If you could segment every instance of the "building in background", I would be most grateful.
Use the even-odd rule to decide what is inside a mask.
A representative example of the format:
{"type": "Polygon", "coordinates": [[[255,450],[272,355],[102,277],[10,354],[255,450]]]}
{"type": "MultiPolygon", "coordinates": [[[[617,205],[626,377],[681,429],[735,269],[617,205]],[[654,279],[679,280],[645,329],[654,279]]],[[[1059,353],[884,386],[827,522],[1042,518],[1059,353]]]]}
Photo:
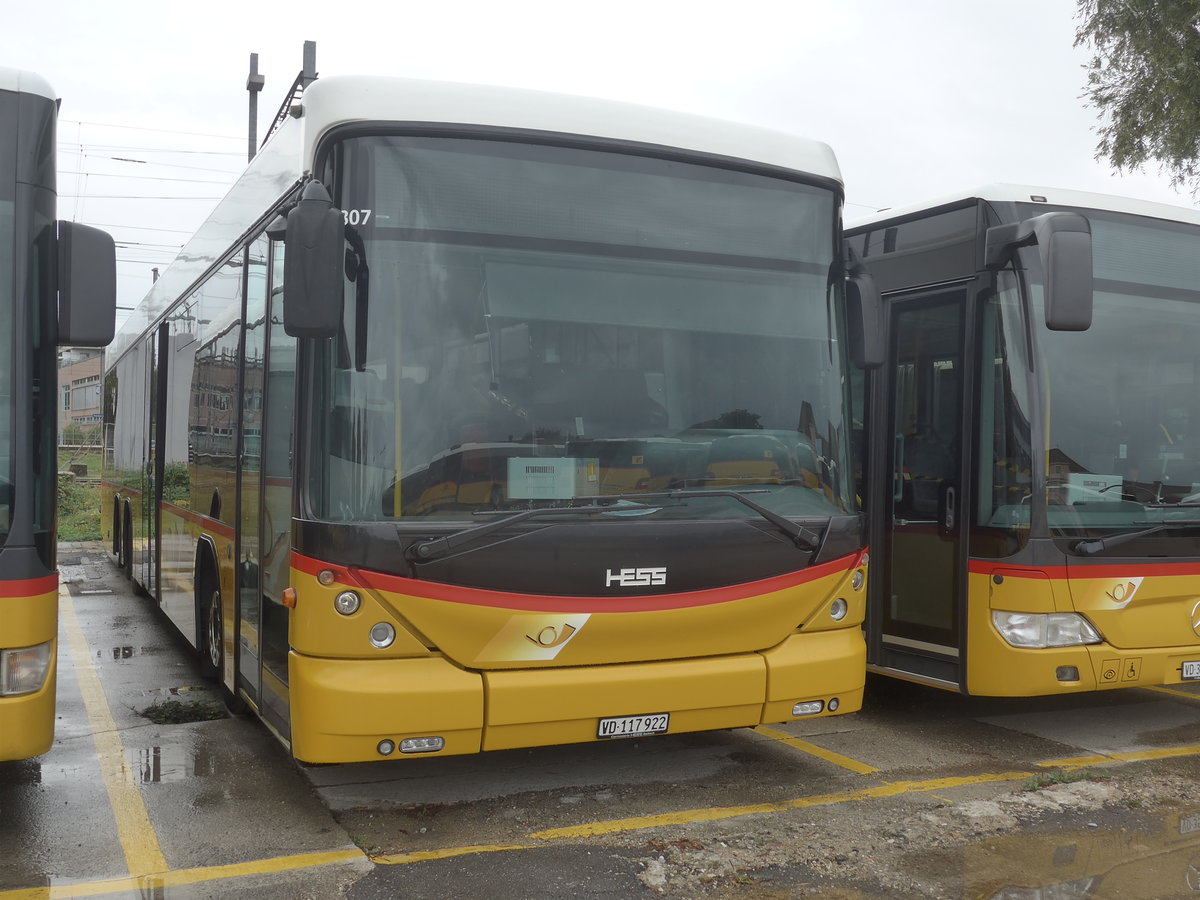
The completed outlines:
{"type": "Polygon", "coordinates": [[[96,349],[63,347],[59,356],[57,404],[58,408],[58,442],[60,447],[98,447],[102,414],[102,394],[103,350],[96,349]]]}

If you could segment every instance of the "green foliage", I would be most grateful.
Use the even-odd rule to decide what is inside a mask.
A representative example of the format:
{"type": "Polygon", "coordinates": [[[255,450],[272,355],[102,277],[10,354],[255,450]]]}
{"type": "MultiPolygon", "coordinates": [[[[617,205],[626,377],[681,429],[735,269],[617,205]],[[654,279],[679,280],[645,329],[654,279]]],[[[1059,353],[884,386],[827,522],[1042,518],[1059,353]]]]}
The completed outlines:
{"type": "Polygon", "coordinates": [[[1200,0],[1078,0],[1076,46],[1089,45],[1094,54],[1088,66],[1087,100],[1101,112],[1097,157],[1107,157],[1118,170],[1133,170],[1156,160],[1175,186],[1200,189],[1200,0]]]}
{"type": "Polygon", "coordinates": [[[227,714],[225,708],[220,702],[209,700],[192,700],[186,701],[168,700],[154,704],[140,711],[140,715],[157,724],[179,724],[213,720],[225,718],[227,714]]]}
{"type": "Polygon", "coordinates": [[[186,505],[190,498],[190,485],[188,465],[184,461],[165,464],[163,478],[163,500],[177,504],[186,505]]]}
{"type": "Polygon", "coordinates": [[[58,539],[62,541],[73,541],[96,540],[101,539],[100,520],[100,503],[99,486],[95,484],[81,484],[69,475],[60,475],[58,479],[57,492],[57,517],[58,539]]]}

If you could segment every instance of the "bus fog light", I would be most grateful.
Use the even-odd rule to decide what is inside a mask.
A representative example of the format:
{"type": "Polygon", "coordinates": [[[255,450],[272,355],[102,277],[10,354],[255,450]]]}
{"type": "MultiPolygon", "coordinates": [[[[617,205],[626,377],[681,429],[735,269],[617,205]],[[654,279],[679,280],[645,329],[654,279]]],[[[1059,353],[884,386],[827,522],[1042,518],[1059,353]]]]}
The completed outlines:
{"type": "Polygon", "coordinates": [[[1080,678],[1077,666],[1061,666],[1056,668],[1056,677],[1059,682],[1078,682],[1080,678]]]}
{"type": "Polygon", "coordinates": [[[0,650],[0,696],[9,696],[33,693],[41,689],[49,674],[52,660],[51,653],[51,642],[31,647],[0,650]]]}
{"type": "Polygon", "coordinates": [[[848,604],[844,599],[838,598],[833,601],[829,610],[831,618],[835,621],[840,621],[847,615],[848,609],[848,604]]]}
{"type": "Polygon", "coordinates": [[[387,756],[392,754],[395,749],[395,743],[387,738],[379,742],[377,746],[377,752],[382,756],[387,756]]]}
{"type": "Polygon", "coordinates": [[[377,648],[381,649],[389,647],[395,641],[396,633],[395,629],[390,623],[382,622],[373,626],[370,631],[370,643],[377,648]]]}
{"type": "Polygon", "coordinates": [[[1032,648],[1064,647],[1100,643],[1101,637],[1095,628],[1083,617],[1076,613],[1062,613],[1040,614],[993,611],[992,616],[994,626],[1007,643],[1015,647],[1032,648]]]}
{"type": "Polygon", "coordinates": [[[792,710],[792,716],[797,717],[814,715],[823,711],[825,705],[823,700],[815,700],[802,702],[795,704],[792,710]]]}
{"type": "Polygon", "coordinates": [[[361,600],[358,594],[353,591],[343,591],[337,595],[334,601],[334,605],[337,612],[345,616],[349,616],[358,611],[361,605],[361,600]]]}
{"type": "Polygon", "coordinates": [[[402,740],[400,744],[400,752],[405,754],[436,752],[442,750],[446,744],[443,737],[422,737],[420,738],[410,738],[402,740]]]}

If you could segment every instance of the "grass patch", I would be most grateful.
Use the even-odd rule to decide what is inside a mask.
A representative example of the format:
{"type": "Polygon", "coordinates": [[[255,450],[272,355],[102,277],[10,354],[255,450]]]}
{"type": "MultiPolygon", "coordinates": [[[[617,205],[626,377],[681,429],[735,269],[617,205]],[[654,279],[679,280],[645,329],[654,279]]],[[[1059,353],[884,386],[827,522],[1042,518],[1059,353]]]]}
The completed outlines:
{"type": "Polygon", "coordinates": [[[58,537],[60,541],[76,541],[97,540],[101,539],[100,518],[100,489],[98,484],[83,484],[68,476],[60,476],[58,483],[57,500],[57,515],[58,537]]]}
{"type": "Polygon", "coordinates": [[[150,706],[140,711],[140,715],[157,724],[179,724],[214,720],[228,717],[223,703],[211,700],[191,700],[187,701],[167,700],[150,706]]]}
{"type": "Polygon", "coordinates": [[[1023,791],[1033,791],[1056,785],[1075,783],[1083,781],[1102,782],[1112,779],[1108,772],[1096,772],[1085,769],[1077,770],[1063,770],[1035,775],[1023,784],[1023,791]]]}

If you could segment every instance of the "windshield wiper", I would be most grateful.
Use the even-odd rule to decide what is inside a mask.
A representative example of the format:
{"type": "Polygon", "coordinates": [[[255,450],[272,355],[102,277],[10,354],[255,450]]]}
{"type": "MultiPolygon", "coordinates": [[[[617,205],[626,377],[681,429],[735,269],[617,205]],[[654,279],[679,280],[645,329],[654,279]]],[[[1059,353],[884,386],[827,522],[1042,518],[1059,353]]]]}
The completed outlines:
{"type": "MultiPolygon", "coordinates": [[[[501,514],[499,518],[443,537],[428,539],[411,544],[406,553],[407,557],[414,562],[425,562],[447,555],[468,544],[517,522],[537,517],[575,513],[594,514],[631,510],[630,506],[620,507],[593,503],[578,505],[524,509],[510,514],[501,514]]],[[[643,505],[646,510],[661,509],[665,504],[643,505]]],[[[605,496],[606,500],[619,498],[605,496]]]]}
{"type": "MultiPolygon", "coordinates": [[[[591,515],[628,512],[636,508],[649,510],[686,505],[686,500],[693,498],[729,497],[753,510],[788,536],[800,550],[814,551],[819,548],[821,540],[820,534],[762,506],[745,496],[746,492],[695,490],[678,490],[650,493],[605,495],[601,498],[572,498],[572,503],[585,499],[592,502],[582,505],[525,509],[509,514],[501,514],[499,518],[443,537],[428,539],[414,543],[407,549],[406,556],[413,562],[427,562],[449,554],[479,539],[515,523],[537,517],[575,513],[591,515]],[[646,503],[661,498],[675,503],[646,503]],[[636,506],[616,506],[622,501],[632,503],[636,506]]],[[[765,488],[751,492],[768,493],[765,488]]]]}
{"type": "Polygon", "coordinates": [[[1192,528],[1200,526],[1200,520],[1183,520],[1175,522],[1164,522],[1154,526],[1136,531],[1122,532],[1108,537],[1097,539],[1082,539],[1075,542],[1071,547],[1072,552],[1082,555],[1094,555],[1112,547],[1117,546],[1153,534],[1168,530],[1192,528]]]}
{"type": "Polygon", "coordinates": [[[681,490],[651,493],[644,493],[613,495],[606,495],[605,500],[621,500],[644,501],[653,498],[663,498],[671,500],[685,500],[691,498],[728,497],[751,509],[772,524],[789,537],[798,548],[810,551],[818,550],[821,542],[821,534],[793,521],[759,504],[744,495],[748,493],[769,493],[768,489],[753,489],[748,491],[716,490],[681,490]]]}

